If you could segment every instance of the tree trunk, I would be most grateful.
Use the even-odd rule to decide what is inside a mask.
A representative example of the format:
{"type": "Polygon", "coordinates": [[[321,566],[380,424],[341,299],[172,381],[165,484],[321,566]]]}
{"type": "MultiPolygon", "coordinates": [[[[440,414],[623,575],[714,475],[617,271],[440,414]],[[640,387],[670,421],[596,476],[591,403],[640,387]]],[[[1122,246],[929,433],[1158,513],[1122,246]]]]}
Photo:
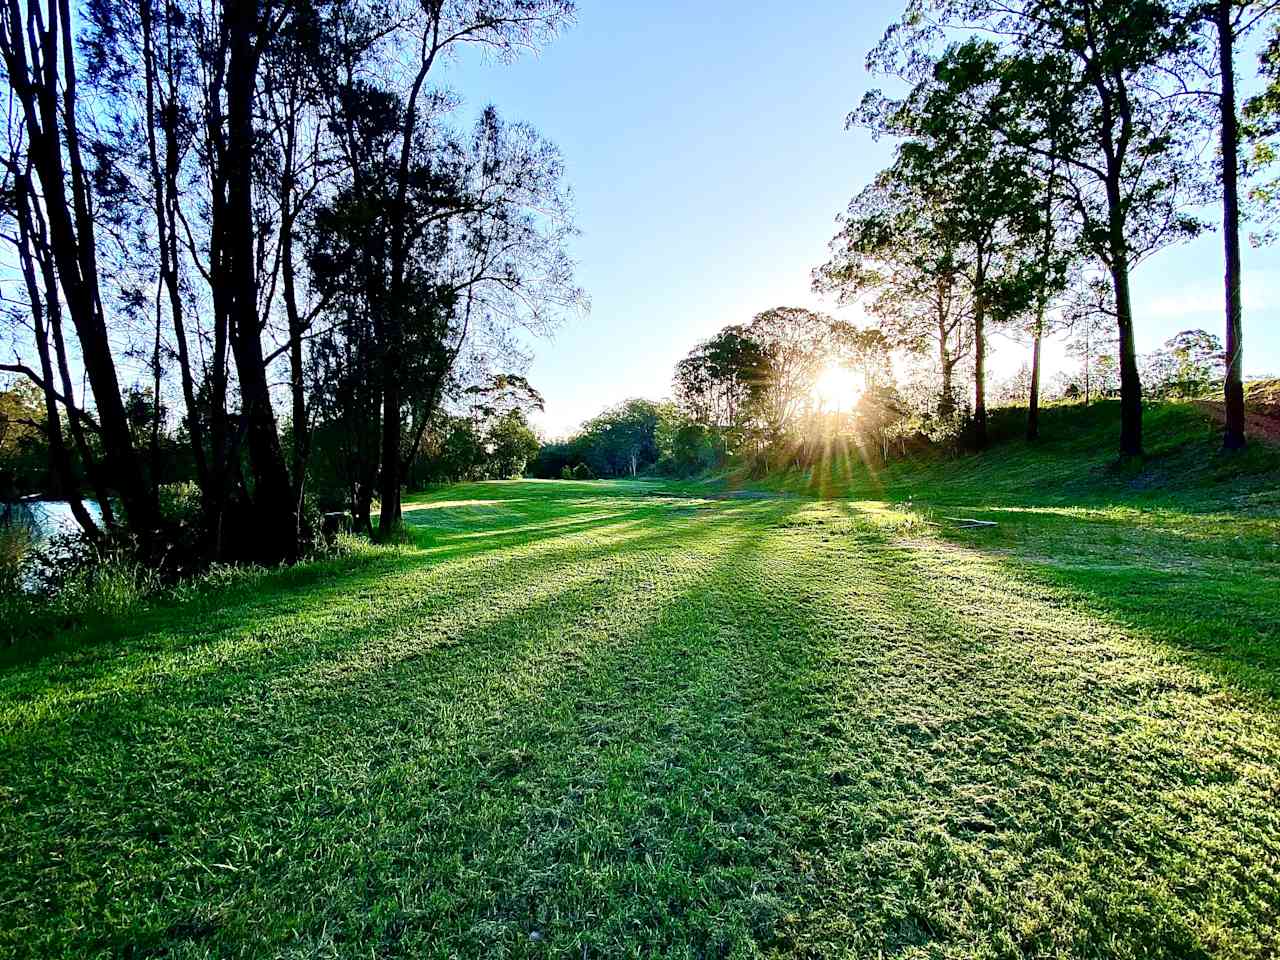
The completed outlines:
{"type": "Polygon", "coordinates": [[[1245,447],[1245,411],[1242,369],[1242,317],[1238,182],[1238,127],[1236,111],[1233,55],[1234,49],[1233,0],[1216,0],[1216,11],[1221,77],[1220,104],[1220,125],[1223,172],[1223,228],[1225,263],[1225,356],[1226,364],[1224,388],[1225,422],[1223,445],[1228,451],[1245,447]]]}
{"type": "Polygon", "coordinates": [[[401,427],[402,415],[399,383],[396,375],[392,373],[385,377],[383,388],[381,471],[380,496],[381,501],[378,529],[378,538],[388,540],[396,534],[402,520],[401,497],[401,427]]]}
{"type": "Polygon", "coordinates": [[[1091,376],[1093,365],[1091,327],[1086,326],[1085,335],[1085,364],[1084,371],[1085,391],[1084,402],[1086,407],[1090,405],[1091,399],[1091,376]]]}
{"type": "Polygon", "coordinates": [[[256,264],[254,254],[255,228],[252,195],[252,162],[254,147],[253,111],[257,62],[254,43],[259,27],[258,0],[226,0],[223,13],[227,21],[229,49],[227,93],[226,216],[226,248],[231,304],[229,333],[238,376],[253,485],[252,502],[257,530],[258,560],[294,562],[299,550],[294,499],[272,405],[258,317],[256,264]]]}
{"type": "Polygon", "coordinates": [[[974,322],[974,385],[975,397],[974,420],[974,443],[979,450],[988,446],[988,429],[985,390],[985,359],[986,353],[985,330],[985,305],[984,278],[981,269],[975,285],[974,322]]]}
{"type": "Polygon", "coordinates": [[[35,341],[40,360],[45,410],[50,473],[56,486],[54,492],[65,497],[74,517],[87,537],[95,542],[101,539],[101,531],[82,501],[72,462],[62,429],[60,413],[57,407],[55,380],[44,319],[45,310],[58,310],[56,288],[49,277],[47,304],[42,298],[37,278],[35,241],[36,237],[31,218],[30,185],[25,176],[17,176],[14,183],[15,217],[19,230],[18,248],[20,264],[30,303],[35,341]]]}
{"type": "Polygon", "coordinates": [[[1042,303],[1038,308],[1033,334],[1033,346],[1026,437],[1030,443],[1039,440],[1039,407],[1044,308],[1042,303]]]}
{"type": "Polygon", "coordinates": [[[352,522],[352,532],[372,537],[373,531],[371,520],[371,506],[373,487],[372,485],[357,483],[351,494],[352,522]]]}
{"type": "Polygon", "coordinates": [[[1119,364],[1121,395],[1121,427],[1120,452],[1123,457],[1142,455],[1142,388],[1137,366],[1127,259],[1127,253],[1123,253],[1113,263],[1111,269],[1115,296],[1119,342],[1119,364]]]}
{"type": "Polygon", "coordinates": [[[944,349],[941,362],[942,372],[942,383],[938,410],[939,418],[945,420],[954,415],[956,406],[955,401],[953,383],[953,368],[954,362],[948,357],[944,349]]]}
{"type": "Polygon", "coordinates": [[[1042,239],[1040,262],[1041,273],[1036,298],[1036,315],[1033,333],[1033,346],[1030,389],[1026,437],[1029,443],[1039,440],[1039,410],[1042,344],[1044,331],[1044,319],[1048,301],[1049,276],[1054,234],[1053,209],[1055,190],[1056,160],[1056,136],[1051,136],[1050,160],[1046,180],[1044,204],[1044,229],[1042,239]]]}
{"type": "Polygon", "coordinates": [[[1121,401],[1121,424],[1120,453],[1122,457],[1142,455],[1142,387],[1137,365],[1130,287],[1128,246],[1124,230],[1125,216],[1120,186],[1120,164],[1112,163],[1107,180],[1109,269],[1112,277],[1117,320],[1121,401]]]}
{"type": "Polygon", "coordinates": [[[955,410],[952,375],[954,363],[948,348],[948,334],[944,309],[939,295],[938,313],[937,318],[939,336],[938,341],[942,382],[938,410],[939,418],[945,420],[951,417],[955,410]]]}
{"type": "Polygon", "coordinates": [[[309,452],[309,435],[305,393],[303,340],[305,324],[297,302],[293,248],[293,212],[291,204],[292,176],[289,172],[281,196],[281,226],[280,231],[282,284],[288,324],[292,434],[292,474],[295,491],[295,523],[299,539],[303,532],[303,499],[305,491],[306,469],[309,452]]]}

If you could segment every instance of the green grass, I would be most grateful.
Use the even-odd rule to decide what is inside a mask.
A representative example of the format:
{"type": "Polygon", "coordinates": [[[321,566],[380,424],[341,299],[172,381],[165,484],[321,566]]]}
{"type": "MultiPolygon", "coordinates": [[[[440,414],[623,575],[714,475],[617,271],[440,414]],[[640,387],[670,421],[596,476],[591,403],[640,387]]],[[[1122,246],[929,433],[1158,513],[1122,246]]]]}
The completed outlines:
{"type": "Polygon", "coordinates": [[[1072,449],[1106,426],[1105,408],[1076,420],[1080,434],[1030,450],[1008,442],[981,459],[894,466],[874,483],[846,481],[843,499],[728,494],[705,484],[527,482],[462,485],[409,501],[410,543],[251,578],[102,628],[87,641],[8,664],[0,678],[0,951],[14,956],[561,957],[913,956],[1271,957],[1280,951],[1280,503],[1271,452],[1194,466],[1203,439],[1182,408],[1156,412],[1152,461],[1122,472],[1072,449]],[[989,516],[998,527],[956,531],[942,516],[989,516]]]}

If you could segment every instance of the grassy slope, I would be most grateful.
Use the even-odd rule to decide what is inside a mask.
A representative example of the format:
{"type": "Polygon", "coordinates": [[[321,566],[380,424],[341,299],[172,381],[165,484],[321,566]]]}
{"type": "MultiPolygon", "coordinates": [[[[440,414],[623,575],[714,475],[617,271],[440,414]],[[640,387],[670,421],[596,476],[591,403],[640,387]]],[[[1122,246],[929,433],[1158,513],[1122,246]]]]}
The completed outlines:
{"type": "Polygon", "coordinates": [[[940,526],[929,531],[933,537],[971,545],[1040,582],[1070,587],[1091,603],[1098,615],[1138,628],[1158,629],[1165,642],[1202,658],[1205,664],[1241,683],[1280,697],[1280,643],[1274,642],[1280,593],[1280,449],[1259,442],[1237,455],[1220,452],[1220,431],[1202,410],[1186,402],[1149,407],[1145,419],[1147,457],[1139,462],[1120,465],[1113,452],[1117,433],[1118,405],[1106,402],[1087,409],[1078,406],[1052,407],[1043,412],[1041,443],[1025,443],[1023,410],[997,410],[992,426],[993,448],[980,455],[899,460],[884,467],[868,466],[854,453],[834,451],[822,468],[769,478],[754,485],[791,494],[890,502],[940,526]],[[948,516],[997,521],[996,529],[960,533],[948,529],[948,516]]]}
{"type": "Polygon", "coordinates": [[[415,544],[270,576],[186,607],[156,610],[116,639],[6,669],[0,683],[0,954],[384,956],[850,956],[1272,956],[1280,947],[1280,666],[1274,625],[1280,621],[1279,497],[1271,454],[1192,475],[1195,423],[1166,423],[1171,448],[1134,478],[1109,475],[1076,438],[1036,453],[1006,446],[978,462],[895,469],[883,493],[915,495],[912,509],[855,499],[700,499],[653,484],[508,482],[451,488],[410,504],[415,544]],[[995,530],[949,532],[924,521],[944,514],[998,517],[995,530]],[[1150,481],[1163,468],[1176,490],[1160,494],[1150,481]]]}

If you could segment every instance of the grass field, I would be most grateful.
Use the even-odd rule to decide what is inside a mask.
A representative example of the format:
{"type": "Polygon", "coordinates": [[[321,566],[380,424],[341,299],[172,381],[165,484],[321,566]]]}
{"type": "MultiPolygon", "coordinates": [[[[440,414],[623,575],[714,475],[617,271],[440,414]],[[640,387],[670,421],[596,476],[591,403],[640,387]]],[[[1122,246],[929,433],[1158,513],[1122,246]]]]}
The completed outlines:
{"type": "Polygon", "coordinates": [[[113,625],[67,649],[10,663],[0,675],[0,954],[17,956],[556,957],[910,956],[1275,957],[1280,938],[1280,456],[1263,448],[1231,461],[1213,457],[1209,428],[1189,407],[1153,412],[1149,461],[1120,471],[1090,445],[1114,424],[1114,411],[1051,413],[1041,448],[1010,443],[983,458],[777,478],[764,493],[712,484],[518,482],[465,485],[414,498],[405,506],[413,542],[259,577],[113,625]],[[996,519],[996,528],[952,529],[946,516],[996,519]]]}

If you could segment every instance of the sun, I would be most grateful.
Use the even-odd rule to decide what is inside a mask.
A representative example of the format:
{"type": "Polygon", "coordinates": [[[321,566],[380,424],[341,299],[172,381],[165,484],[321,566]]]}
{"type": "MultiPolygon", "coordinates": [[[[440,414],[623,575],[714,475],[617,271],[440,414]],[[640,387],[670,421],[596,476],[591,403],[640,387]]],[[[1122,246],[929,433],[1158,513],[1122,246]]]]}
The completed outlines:
{"type": "Polygon", "coordinates": [[[845,412],[852,409],[856,404],[862,391],[859,379],[852,370],[833,361],[827,363],[820,372],[813,385],[813,395],[823,409],[839,412],[845,412]]]}

